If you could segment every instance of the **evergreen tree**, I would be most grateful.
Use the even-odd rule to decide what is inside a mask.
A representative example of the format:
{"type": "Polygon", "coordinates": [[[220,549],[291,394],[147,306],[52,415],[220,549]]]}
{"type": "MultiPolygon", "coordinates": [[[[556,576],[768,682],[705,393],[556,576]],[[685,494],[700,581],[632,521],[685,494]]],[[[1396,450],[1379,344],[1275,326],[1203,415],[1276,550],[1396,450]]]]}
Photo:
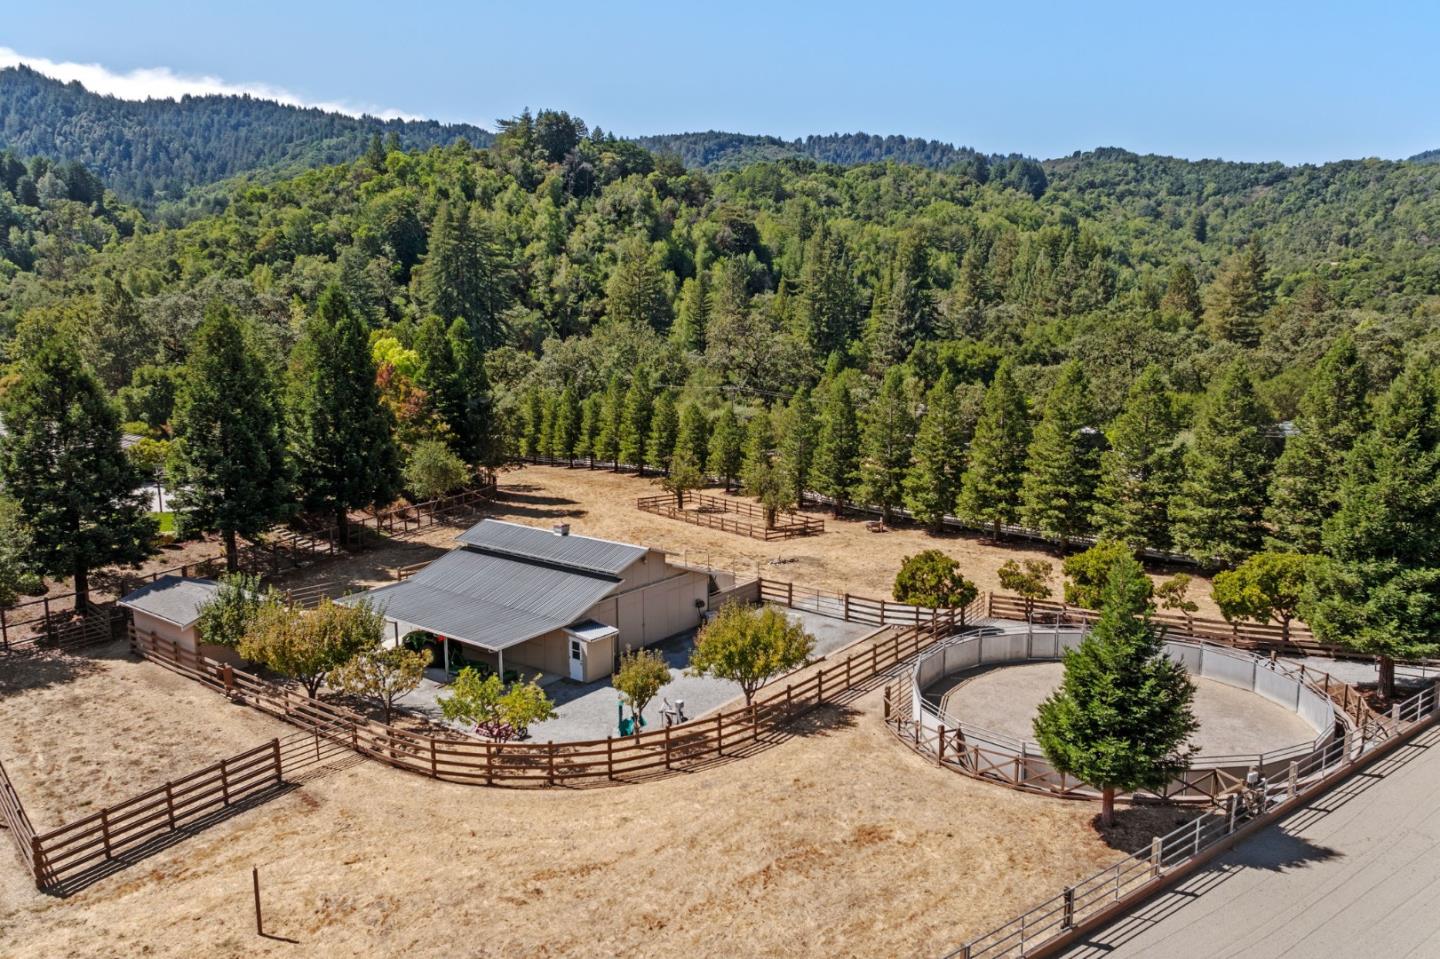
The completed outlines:
{"type": "Polygon", "coordinates": [[[1301,606],[1301,615],[1321,639],[1380,657],[1380,686],[1385,697],[1394,696],[1394,659],[1430,657],[1440,653],[1440,491],[1440,390],[1432,364],[1416,357],[1390,387],[1379,406],[1373,428],[1356,442],[1346,459],[1337,510],[1323,524],[1322,543],[1326,559],[1312,575],[1301,606]]]}
{"type": "Polygon", "coordinates": [[[542,454],[542,441],[545,400],[543,392],[537,387],[532,387],[525,392],[520,401],[518,447],[521,459],[532,459],[542,454]]]}
{"type": "Polygon", "coordinates": [[[552,439],[552,457],[566,460],[567,464],[572,466],[576,453],[582,417],[579,399],[574,389],[567,386],[561,392],[556,401],[552,439]]]}
{"type": "Polygon", "coordinates": [[[1178,318],[1188,326],[1198,319],[1203,308],[1195,275],[1188,262],[1181,261],[1172,268],[1166,290],[1161,301],[1162,314],[1178,318]]]}
{"type": "Polygon", "coordinates": [[[575,446],[575,455],[586,458],[588,466],[592,468],[596,457],[596,449],[604,400],[602,395],[592,394],[581,403],[581,411],[575,446]]]}
{"type": "Polygon", "coordinates": [[[872,368],[879,372],[905,360],[918,342],[930,337],[934,327],[935,311],[930,281],[928,258],[924,244],[916,234],[908,234],[902,238],[875,298],[867,332],[867,338],[872,368]]]}
{"type": "Polygon", "coordinates": [[[809,390],[802,386],[798,388],[784,411],[777,431],[779,463],[782,480],[788,488],[787,497],[798,505],[803,505],[805,494],[809,486],[818,435],[818,426],[809,390]]]}
{"type": "Polygon", "coordinates": [[[1163,373],[1158,366],[1152,365],[1143,370],[1130,389],[1123,411],[1111,424],[1107,432],[1109,447],[1100,457],[1100,477],[1095,500],[1094,522],[1102,537],[1123,542],[1132,549],[1150,548],[1168,550],[1172,544],[1168,509],[1180,482],[1183,451],[1178,445],[1179,419],[1163,373]]]}
{"type": "Polygon", "coordinates": [[[654,397],[648,376],[643,370],[635,374],[625,395],[619,435],[619,457],[622,462],[635,468],[643,475],[646,458],[646,443],[649,433],[654,397]]]}
{"type": "Polygon", "coordinates": [[[1236,564],[1261,547],[1264,538],[1263,515],[1272,460],[1271,440],[1265,435],[1270,422],[1256,395],[1249,368],[1243,361],[1236,361],[1216,376],[1202,402],[1194,426],[1192,443],[1185,456],[1185,475],[1171,508],[1172,530],[1177,547],[1203,562],[1226,566],[1236,564]]]}
{"type": "Polygon", "coordinates": [[[118,414],[64,332],[51,332],[20,356],[2,400],[5,431],[0,436],[0,479],[32,533],[24,565],[49,576],[73,575],[76,612],[87,610],[90,571],[110,564],[139,562],[151,554],[155,523],[146,512],[145,478],[122,450],[118,414]]]}
{"type": "Polygon", "coordinates": [[[986,393],[981,413],[969,451],[969,461],[962,483],[956,511],[972,520],[991,523],[995,538],[999,538],[1002,524],[1017,522],[1019,517],[1020,495],[1032,431],[1025,397],[1014,379],[1012,364],[1007,360],[998,369],[986,393]]]}
{"type": "Polygon", "coordinates": [[[620,455],[620,438],[623,431],[625,395],[625,388],[619,373],[614,373],[609,381],[600,406],[594,452],[595,457],[603,461],[610,461],[615,471],[619,471],[620,455]]]}
{"type": "Polygon", "coordinates": [[[976,420],[967,414],[954,374],[947,369],[926,396],[925,409],[917,429],[911,466],[905,481],[904,500],[913,517],[937,533],[943,526],[943,519],[955,506],[964,473],[967,449],[973,434],[976,420]]]}
{"type": "Polygon", "coordinates": [[[538,435],[535,444],[535,452],[538,457],[554,458],[554,427],[556,418],[557,400],[557,394],[550,390],[543,390],[538,393],[540,399],[538,435]]]}
{"type": "Polygon", "coordinates": [[[663,389],[654,402],[648,437],[645,444],[646,454],[646,463],[668,475],[678,436],[679,422],[673,393],[667,389],[663,389]]]}
{"type": "Polygon", "coordinates": [[[418,357],[417,383],[426,393],[427,401],[448,429],[444,438],[453,451],[472,467],[495,466],[492,403],[481,350],[465,320],[457,319],[447,327],[444,320],[433,314],[422,321],[415,335],[415,350],[418,357]]]}
{"type": "Polygon", "coordinates": [[[771,462],[775,446],[775,438],[770,413],[762,406],[752,415],[745,427],[740,473],[743,486],[754,495],[768,485],[771,462]]]}
{"type": "Polygon", "coordinates": [[[740,471],[742,460],[743,434],[732,407],[727,405],[718,416],[711,432],[706,462],[709,473],[721,479],[727,491],[731,488],[740,471]]]}
{"type": "Polygon", "coordinates": [[[647,247],[638,241],[622,244],[618,252],[618,261],[606,287],[606,311],[611,323],[632,324],[659,331],[667,330],[670,325],[670,307],[666,294],[664,280],[647,247]]]}
{"type": "Polygon", "coordinates": [[[704,351],[710,311],[708,272],[698,267],[696,276],[685,280],[681,288],[677,316],[670,333],[671,338],[681,349],[698,353],[704,351]]]}
{"type": "Polygon", "coordinates": [[[380,399],[367,329],[337,286],[332,285],[321,294],[315,312],[304,321],[293,355],[287,402],[289,421],[288,435],[302,507],[310,512],[328,512],[334,516],[341,544],[348,545],[348,510],[392,501],[401,486],[399,455],[393,440],[391,415],[380,399]]]}
{"type": "Polygon", "coordinates": [[[814,358],[822,358],[844,347],[856,333],[860,314],[860,297],[854,278],[854,270],[843,236],[822,222],[806,243],[799,284],[798,307],[796,315],[797,333],[814,358]]]}
{"type": "Polygon", "coordinates": [[[171,446],[168,472],[180,528],[187,532],[219,531],[225,544],[227,571],[238,570],[237,535],[254,541],[287,512],[290,491],[283,430],[283,411],[277,387],[264,359],[250,344],[245,326],[223,304],[212,304],[192,340],[191,353],[177,393],[174,420],[175,439],[171,446]]]}
{"type": "Polygon", "coordinates": [[[1271,305],[1272,288],[1267,278],[1267,266],[1264,254],[1257,243],[1251,242],[1245,249],[1226,260],[1209,290],[1208,316],[1219,338],[1243,347],[1252,347],[1258,344],[1260,336],[1259,319],[1271,305]]]}
{"type": "Polygon", "coordinates": [[[861,442],[860,484],[862,496],[869,504],[880,507],[882,522],[888,523],[892,510],[901,504],[915,436],[915,423],[905,391],[904,371],[897,366],[887,371],[879,392],[866,409],[862,423],[861,442]]]}
{"type": "Polygon", "coordinates": [[[1364,429],[1368,416],[1366,400],[1369,385],[1367,373],[1351,336],[1342,336],[1319,362],[1302,397],[1294,424],[1297,433],[1289,438],[1274,470],[1266,513],[1274,543],[1297,552],[1312,553],[1320,551],[1322,524],[1337,510],[1345,458],[1364,429]]]}
{"type": "Polygon", "coordinates": [[[815,490],[833,501],[835,515],[839,516],[859,486],[860,434],[854,403],[847,385],[842,381],[834,381],[830,386],[820,417],[820,427],[816,450],[811,469],[815,490]]]}
{"type": "Polygon", "coordinates": [[[686,403],[680,412],[679,427],[674,455],[686,454],[697,470],[703,470],[708,456],[709,438],[709,422],[698,404],[692,401],[686,403]]]}
{"type": "Polygon", "coordinates": [[[429,311],[449,321],[459,317],[466,321],[482,351],[501,344],[504,333],[504,314],[510,303],[508,271],[500,258],[482,209],[477,205],[472,209],[462,201],[443,200],[432,225],[423,276],[422,296],[429,311]]]}
{"type": "Polygon", "coordinates": [[[1073,360],[1061,367],[1058,378],[1047,397],[1041,419],[1034,431],[1028,454],[1028,468],[1021,489],[1021,517],[1023,523],[1058,539],[1063,553],[1071,540],[1090,531],[1104,437],[1096,425],[1097,415],[1091,399],[1088,379],[1081,364],[1073,360]]]}
{"type": "Polygon", "coordinates": [[[1161,634],[1149,623],[1151,585],[1137,561],[1126,557],[1113,565],[1103,594],[1100,619],[1077,647],[1065,652],[1063,685],[1040,705],[1033,724],[1036,737],[1052,767],[1101,791],[1103,825],[1113,825],[1116,791],[1161,790],[1188,766],[1191,751],[1185,745],[1198,727],[1192,706],[1195,690],[1183,666],[1165,653],[1161,634]]]}

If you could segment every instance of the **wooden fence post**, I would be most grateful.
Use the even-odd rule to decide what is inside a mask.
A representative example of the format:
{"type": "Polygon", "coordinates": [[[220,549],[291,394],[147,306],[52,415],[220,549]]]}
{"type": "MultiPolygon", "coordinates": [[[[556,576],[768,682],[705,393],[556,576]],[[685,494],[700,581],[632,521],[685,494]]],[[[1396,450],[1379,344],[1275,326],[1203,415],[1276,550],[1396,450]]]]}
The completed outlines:
{"type": "Polygon", "coordinates": [[[554,740],[550,740],[547,744],[547,783],[553,786],[555,782],[555,764],[556,748],[554,740]]]}
{"type": "Polygon", "coordinates": [[[613,736],[607,732],[606,743],[606,751],[607,779],[613,781],[615,777],[614,774],[613,748],[613,736]]]}
{"type": "Polygon", "coordinates": [[[793,607],[793,581],[787,582],[787,606],[793,607]]]}
{"type": "Polygon", "coordinates": [[[822,665],[817,671],[817,706],[824,702],[824,690],[823,681],[824,669],[822,665]]]}
{"type": "Polygon", "coordinates": [[[44,889],[46,868],[44,849],[38,836],[32,835],[30,843],[33,873],[36,889],[44,889]]]}
{"type": "Polygon", "coordinates": [[[1150,860],[1150,869],[1152,878],[1160,874],[1162,862],[1162,847],[1161,838],[1157,836],[1152,838],[1150,860]]]}
{"type": "Polygon", "coordinates": [[[716,734],[717,756],[723,756],[723,711],[716,713],[716,734]]]}
{"type": "Polygon", "coordinates": [[[888,721],[891,716],[891,687],[887,685],[884,689],[883,696],[883,718],[888,721]]]}
{"type": "Polygon", "coordinates": [[[758,742],[759,729],[760,729],[758,717],[758,705],[752,702],[750,705],[752,734],[752,742],[758,742]]]}
{"type": "Polygon", "coordinates": [[[175,830],[177,826],[174,804],[173,784],[170,780],[165,783],[165,789],[167,812],[167,818],[170,829],[175,830]]]}
{"type": "Polygon", "coordinates": [[[105,858],[109,860],[113,858],[108,818],[108,809],[102,809],[100,814],[101,816],[101,827],[105,858]]]}
{"type": "Polygon", "coordinates": [[[664,728],[664,757],[665,767],[667,770],[671,769],[671,727],[667,724],[664,728]]]}
{"type": "Polygon", "coordinates": [[[938,726],[937,751],[937,758],[936,756],[937,765],[943,766],[944,756],[944,748],[946,727],[943,723],[938,726]]]}
{"type": "Polygon", "coordinates": [[[430,735],[429,740],[430,766],[432,778],[438,778],[438,765],[436,748],[436,741],[434,737],[430,735]]]}
{"type": "Polygon", "coordinates": [[[219,768],[222,788],[222,799],[223,805],[229,806],[229,790],[227,764],[227,759],[222,759],[219,764],[219,768]]]}
{"type": "Polygon", "coordinates": [[[1062,929],[1069,929],[1073,927],[1074,923],[1074,888],[1067,886],[1064,891],[1063,898],[1062,929]]]}
{"type": "Polygon", "coordinates": [[[282,763],[279,737],[272,739],[272,754],[275,772],[275,780],[277,785],[283,784],[283,778],[282,763]]]}
{"type": "Polygon", "coordinates": [[[843,614],[842,618],[846,621],[850,621],[850,595],[847,591],[842,594],[843,614]]]}

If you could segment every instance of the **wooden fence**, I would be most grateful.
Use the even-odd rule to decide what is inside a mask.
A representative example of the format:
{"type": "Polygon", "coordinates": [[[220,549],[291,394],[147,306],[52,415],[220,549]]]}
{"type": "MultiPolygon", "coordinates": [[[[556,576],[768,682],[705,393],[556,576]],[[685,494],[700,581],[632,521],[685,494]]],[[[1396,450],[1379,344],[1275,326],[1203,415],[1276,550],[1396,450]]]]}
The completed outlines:
{"type": "MultiPolygon", "coordinates": [[[[1360,656],[1343,648],[1321,642],[1303,625],[1292,623],[1287,640],[1280,626],[1271,624],[1240,623],[1161,611],[1151,615],[1152,622],[1172,632],[1250,650],[1286,654],[1317,655],[1333,658],[1357,658],[1372,660],[1372,656],[1360,656]]],[[[1098,619],[1099,612],[1065,604],[1046,601],[1029,602],[1019,597],[1000,594],[990,594],[986,614],[994,618],[1062,625],[1090,625],[1098,619]]]]}
{"type": "Polygon", "coordinates": [[[265,794],[278,790],[283,784],[280,740],[274,740],[108,806],[97,812],[31,837],[32,855],[29,864],[39,889],[63,889],[82,880],[87,873],[123,862],[171,834],[191,830],[265,794]]]}
{"type": "Polygon", "coordinates": [[[765,509],[741,500],[733,500],[687,491],[678,498],[674,493],[638,497],[636,505],[642,511],[701,526],[769,542],[824,533],[824,520],[788,511],[779,512],[774,523],[766,523],[765,509]]]}
{"type": "Polygon", "coordinates": [[[389,765],[446,781],[493,786],[564,786],[629,781],[702,765],[741,751],[796,717],[886,673],[956,627],[957,616],[947,611],[932,615],[837,662],[824,662],[801,681],[766,686],[752,704],[720,712],[704,718],[640,733],[635,736],[578,742],[492,742],[469,738],[446,738],[407,731],[371,720],[345,708],[305,696],[244,671],[219,663],[152,634],[132,630],[132,646],[139,655],[205,684],[238,701],[329,739],[345,742],[355,751],[389,765]]]}
{"type": "Polygon", "coordinates": [[[19,796],[5,770],[3,764],[0,764],[0,824],[5,827],[11,838],[23,863],[31,874],[35,874],[35,832],[19,796]]]}
{"type": "Polygon", "coordinates": [[[967,608],[955,610],[930,608],[881,599],[877,600],[844,593],[834,593],[785,581],[760,577],[760,600],[848,621],[877,626],[919,626],[939,620],[952,620],[958,628],[974,622],[986,611],[986,601],[982,594],[967,608]]]}

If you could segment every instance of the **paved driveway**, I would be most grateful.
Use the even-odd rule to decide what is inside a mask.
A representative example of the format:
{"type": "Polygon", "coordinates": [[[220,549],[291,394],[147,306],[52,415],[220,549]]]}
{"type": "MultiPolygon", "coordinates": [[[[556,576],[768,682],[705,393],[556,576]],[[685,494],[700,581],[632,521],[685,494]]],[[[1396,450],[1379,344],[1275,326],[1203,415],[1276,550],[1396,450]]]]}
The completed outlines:
{"type": "MultiPolygon", "coordinates": [[[[583,684],[561,679],[546,684],[546,691],[555,703],[559,717],[531,727],[530,738],[534,742],[602,739],[608,734],[618,734],[618,694],[608,678],[583,684]]],[[[648,729],[662,726],[663,698],[683,701],[685,716],[693,719],[719,708],[742,695],[739,686],[731,682],[684,674],[693,652],[695,633],[691,630],[650,646],[663,653],[674,677],[644,710],[648,729]]],[[[813,658],[820,658],[876,631],[874,627],[835,619],[810,612],[788,610],[791,619],[802,624],[817,639],[813,658]]],[[[434,697],[445,694],[444,687],[428,678],[421,688],[403,698],[400,704],[440,720],[434,697]]]]}
{"type": "Polygon", "coordinates": [[[1373,956],[1388,959],[1429,959],[1440,955],[1440,802],[1440,729],[1431,729],[1335,790],[1272,826],[1162,897],[1064,954],[1069,959],[1164,957],[1168,959],[1296,959],[1335,956],[1373,956]]]}

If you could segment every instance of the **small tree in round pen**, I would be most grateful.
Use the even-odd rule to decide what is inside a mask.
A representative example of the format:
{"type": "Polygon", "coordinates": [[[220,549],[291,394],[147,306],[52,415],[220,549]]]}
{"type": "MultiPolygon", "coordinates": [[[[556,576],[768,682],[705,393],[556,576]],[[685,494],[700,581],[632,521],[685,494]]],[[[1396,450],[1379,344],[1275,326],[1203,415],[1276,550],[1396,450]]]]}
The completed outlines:
{"type": "Polygon", "coordinates": [[[1117,791],[1159,790],[1187,767],[1192,750],[1186,743],[1198,727],[1192,707],[1195,689],[1181,664],[1165,655],[1162,640],[1149,621],[1151,586],[1138,562],[1128,557],[1113,564],[1101,601],[1101,617],[1079,646],[1064,653],[1065,674],[1061,687],[1041,704],[1032,727],[1048,761],[1057,770],[1099,790],[1102,798],[1101,824],[1112,825],[1117,791]]]}

